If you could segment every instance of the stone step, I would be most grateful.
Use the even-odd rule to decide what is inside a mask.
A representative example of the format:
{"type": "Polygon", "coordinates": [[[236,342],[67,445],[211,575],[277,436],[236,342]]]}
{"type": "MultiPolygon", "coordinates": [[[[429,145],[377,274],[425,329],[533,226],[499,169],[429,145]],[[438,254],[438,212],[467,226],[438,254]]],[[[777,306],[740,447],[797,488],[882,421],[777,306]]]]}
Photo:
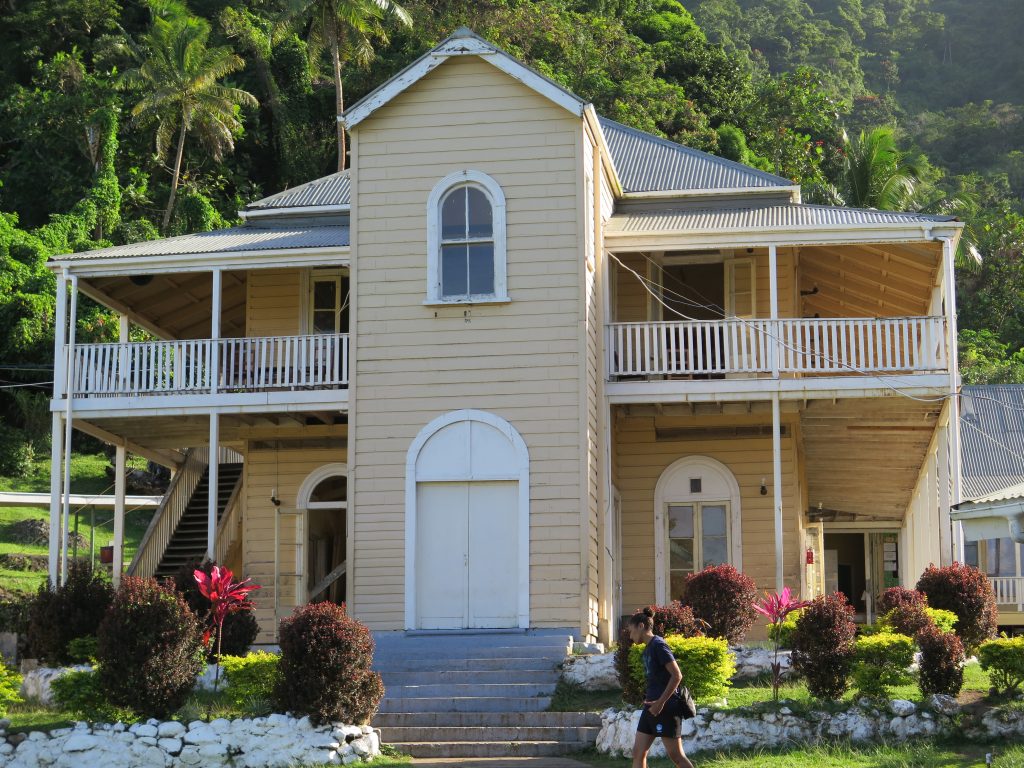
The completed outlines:
{"type": "Polygon", "coordinates": [[[386,698],[433,698],[454,699],[471,697],[488,698],[506,697],[510,699],[553,695],[555,685],[555,680],[542,683],[508,683],[462,684],[445,683],[431,684],[393,685],[387,687],[386,698]]]}
{"type": "Polygon", "coordinates": [[[549,645],[525,647],[521,645],[510,646],[493,644],[476,646],[465,646],[452,644],[447,646],[411,647],[398,649],[376,646],[375,657],[383,667],[390,660],[399,660],[417,657],[431,658],[438,666],[444,667],[443,661],[468,657],[479,658],[531,658],[549,660],[553,662],[561,662],[567,655],[566,645],[549,645]]]}
{"type": "Polygon", "coordinates": [[[491,757],[539,757],[569,754],[593,746],[593,742],[555,741],[496,741],[494,742],[430,742],[394,743],[390,745],[398,750],[415,758],[427,758],[434,757],[449,758],[472,757],[480,758],[491,757]]]}
{"type": "Polygon", "coordinates": [[[444,659],[442,664],[437,658],[421,657],[383,657],[375,655],[373,668],[382,674],[428,671],[442,671],[446,672],[463,671],[483,671],[552,669],[563,659],[539,659],[531,657],[508,657],[494,656],[486,658],[468,657],[444,659]]]}
{"type": "Polygon", "coordinates": [[[537,712],[546,710],[550,706],[551,698],[544,696],[514,698],[505,696],[496,697],[474,697],[452,698],[416,697],[386,698],[381,701],[380,712],[404,712],[409,713],[432,712],[497,712],[506,711],[537,712]]]}
{"type": "Polygon", "coordinates": [[[566,741],[595,743],[601,727],[526,727],[504,726],[480,726],[472,727],[442,726],[440,727],[389,727],[381,730],[381,738],[386,743],[411,743],[435,741],[446,742],[509,742],[532,741],[566,741]]]}
{"type": "Polygon", "coordinates": [[[531,669],[494,669],[486,670],[474,669],[452,670],[386,671],[382,673],[386,687],[435,684],[555,684],[558,679],[558,671],[550,666],[545,668],[531,669]]]}
{"type": "Polygon", "coordinates": [[[595,713],[533,711],[495,711],[491,712],[379,712],[373,717],[372,725],[376,728],[420,727],[425,728],[462,727],[601,727],[601,716],[595,713]]]}

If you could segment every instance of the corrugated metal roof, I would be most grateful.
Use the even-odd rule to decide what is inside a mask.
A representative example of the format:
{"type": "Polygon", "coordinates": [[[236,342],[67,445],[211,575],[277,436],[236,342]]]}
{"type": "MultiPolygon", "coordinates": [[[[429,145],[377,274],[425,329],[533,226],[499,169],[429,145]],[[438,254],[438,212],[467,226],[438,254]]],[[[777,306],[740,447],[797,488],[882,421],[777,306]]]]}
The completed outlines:
{"type": "Polygon", "coordinates": [[[1017,499],[1024,497],[1024,482],[1002,488],[976,497],[970,497],[970,504],[990,504],[1017,499]]]}
{"type": "Polygon", "coordinates": [[[744,165],[680,145],[601,117],[600,123],[621,184],[625,192],[635,192],[787,187],[795,186],[794,182],[744,165]]]}
{"type": "Polygon", "coordinates": [[[960,400],[962,497],[972,499],[999,492],[1007,488],[1024,482],[1024,385],[963,386],[960,400]]]}
{"type": "Polygon", "coordinates": [[[263,210],[272,210],[301,207],[324,206],[346,206],[350,204],[350,195],[351,189],[349,172],[348,170],[320,178],[250,203],[246,207],[246,211],[263,210]]]}
{"type": "Polygon", "coordinates": [[[856,226],[905,225],[955,221],[954,217],[812,205],[794,204],[788,205],[741,208],[697,209],[666,211],[625,212],[614,215],[608,224],[607,231],[625,233],[723,231],[731,232],[856,226]]]}
{"type": "Polygon", "coordinates": [[[60,256],[53,260],[100,260],[147,256],[166,256],[247,251],[335,247],[347,247],[349,243],[349,226],[325,226],[294,228],[266,228],[246,225],[237,227],[101,249],[60,256]]]}

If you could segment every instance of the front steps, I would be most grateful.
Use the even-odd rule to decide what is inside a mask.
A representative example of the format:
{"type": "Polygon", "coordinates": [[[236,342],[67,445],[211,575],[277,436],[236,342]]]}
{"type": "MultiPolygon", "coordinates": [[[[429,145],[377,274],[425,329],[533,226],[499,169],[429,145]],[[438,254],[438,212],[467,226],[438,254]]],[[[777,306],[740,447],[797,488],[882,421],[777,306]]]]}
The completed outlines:
{"type": "Polygon", "coordinates": [[[534,757],[563,755],[593,746],[601,724],[598,714],[547,712],[559,675],[558,667],[571,647],[571,639],[566,632],[558,634],[545,633],[471,634],[458,633],[412,636],[396,633],[378,635],[374,666],[383,676],[386,693],[373,725],[381,729],[383,741],[403,752],[419,758],[494,757],[534,757]]]}

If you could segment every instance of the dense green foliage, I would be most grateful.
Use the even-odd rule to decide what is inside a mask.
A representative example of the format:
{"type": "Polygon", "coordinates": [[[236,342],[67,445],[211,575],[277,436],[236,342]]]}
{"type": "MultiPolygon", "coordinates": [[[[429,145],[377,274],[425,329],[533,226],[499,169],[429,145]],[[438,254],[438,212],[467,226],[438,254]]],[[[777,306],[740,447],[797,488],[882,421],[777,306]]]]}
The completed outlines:
{"type": "Polygon", "coordinates": [[[264,708],[269,712],[272,705],[273,692],[277,681],[277,669],[280,658],[277,654],[261,651],[239,656],[226,655],[221,657],[220,662],[226,676],[228,684],[225,693],[230,702],[238,708],[261,714],[260,708],[264,708]]]}
{"type": "Polygon", "coordinates": [[[859,693],[872,698],[883,699],[889,698],[891,688],[907,683],[909,679],[906,669],[913,661],[915,646],[912,638],[902,634],[887,632],[881,632],[876,634],[859,637],[855,643],[853,671],[853,685],[859,693]]]}
{"type": "MultiPolygon", "coordinates": [[[[736,671],[734,658],[729,650],[727,641],[723,638],[701,637],[686,637],[670,635],[664,638],[676,660],[682,675],[683,685],[687,686],[698,702],[714,701],[725,697],[729,691],[731,677],[736,671]]],[[[637,644],[630,649],[629,664],[634,683],[643,692],[646,688],[642,657],[645,646],[637,644]]]]}
{"type": "Polygon", "coordinates": [[[989,672],[994,686],[1001,692],[1017,692],[1024,681],[1024,637],[1004,638],[1006,637],[984,641],[978,649],[978,658],[982,669],[989,672]]]}

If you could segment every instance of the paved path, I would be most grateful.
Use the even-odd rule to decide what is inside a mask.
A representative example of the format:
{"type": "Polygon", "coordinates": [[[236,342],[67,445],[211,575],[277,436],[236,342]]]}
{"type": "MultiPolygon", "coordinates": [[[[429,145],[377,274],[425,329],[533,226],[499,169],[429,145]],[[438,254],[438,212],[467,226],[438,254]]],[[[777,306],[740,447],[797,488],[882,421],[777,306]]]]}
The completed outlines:
{"type": "Polygon", "coordinates": [[[458,766],[462,768],[591,768],[586,764],[572,759],[557,757],[524,757],[522,758],[442,758],[414,759],[413,764],[417,766],[458,766]]]}

